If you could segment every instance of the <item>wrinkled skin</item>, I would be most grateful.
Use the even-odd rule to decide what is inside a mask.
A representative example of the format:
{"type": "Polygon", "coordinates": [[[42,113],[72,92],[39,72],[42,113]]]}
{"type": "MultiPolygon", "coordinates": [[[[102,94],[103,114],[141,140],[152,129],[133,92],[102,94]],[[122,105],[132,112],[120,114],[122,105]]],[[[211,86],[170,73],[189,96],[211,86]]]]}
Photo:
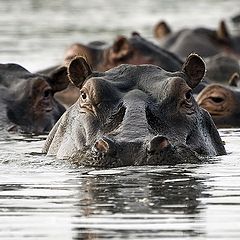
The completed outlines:
{"type": "Polygon", "coordinates": [[[80,96],[77,102],[66,111],[50,133],[42,150],[49,155],[54,155],[62,160],[66,158],[80,165],[100,167],[115,167],[131,165],[155,165],[185,163],[197,163],[204,160],[200,157],[207,156],[221,155],[226,153],[224,147],[214,124],[209,114],[198,106],[192,95],[192,89],[196,87],[202,79],[205,73],[205,64],[198,55],[190,55],[184,64],[181,71],[171,73],[153,65],[122,65],[104,73],[92,72],[90,67],[83,58],[76,58],[71,61],[68,68],[69,77],[73,84],[80,89],[80,96]]]}
{"type": "Polygon", "coordinates": [[[221,21],[217,30],[213,30],[205,28],[185,29],[175,32],[171,32],[170,27],[164,22],[158,23],[154,29],[154,34],[156,38],[160,41],[160,46],[169,51],[170,51],[183,58],[187,57],[190,53],[195,52],[203,57],[207,57],[215,55],[219,53],[225,53],[231,55],[233,55],[239,59],[240,57],[240,36],[234,36],[230,34],[228,30],[224,21],[221,21]]]}
{"type": "Polygon", "coordinates": [[[208,111],[211,115],[217,127],[240,127],[240,94],[239,90],[235,87],[230,87],[218,84],[211,84],[204,89],[197,97],[197,101],[200,106],[208,111]]]}
{"type": "Polygon", "coordinates": [[[54,99],[53,96],[56,92],[60,91],[67,87],[68,83],[67,71],[66,67],[61,67],[52,72],[51,76],[47,76],[40,74],[33,74],[28,71],[19,65],[15,64],[0,64],[0,91],[1,95],[0,100],[1,113],[0,118],[0,124],[5,128],[11,131],[22,131],[20,132],[39,134],[49,132],[66,109],[54,99]]]}

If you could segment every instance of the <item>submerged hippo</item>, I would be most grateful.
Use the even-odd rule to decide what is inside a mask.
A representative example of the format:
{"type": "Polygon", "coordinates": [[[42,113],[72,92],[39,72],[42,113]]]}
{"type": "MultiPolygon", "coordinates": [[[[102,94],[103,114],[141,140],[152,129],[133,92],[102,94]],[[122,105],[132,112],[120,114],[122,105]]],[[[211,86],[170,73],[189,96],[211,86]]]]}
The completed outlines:
{"type": "Polygon", "coordinates": [[[155,37],[159,39],[161,47],[162,47],[176,54],[180,57],[186,58],[192,52],[197,53],[203,57],[207,57],[215,55],[224,52],[224,53],[234,55],[238,58],[240,58],[240,36],[236,35],[236,36],[231,35],[228,30],[224,21],[221,21],[217,30],[213,30],[205,28],[185,29],[176,32],[172,32],[169,26],[164,22],[158,23],[154,29],[154,33],[155,37]]]}
{"type": "MultiPolygon", "coordinates": [[[[197,101],[199,105],[208,111],[211,115],[217,127],[240,127],[240,92],[238,88],[234,87],[230,87],[218,84],[211,84],[204,89],[197,97],[197,101]]],[[[236,78],[240,79],[236,74],[235,81],[236,83],[236,78]]]]}
{"type": "Polygon", "coordinates": [[[65,62],[67,63],[76,56],[80,55],[85,57],[94,70],[101,71],[105,71],[121,64],[132,64],[136,65],[145,64],[153,64],[161,67],[167,71],[176,71],[180,70],[183,63],[184,62],[172,53],[165,50],[161,48],[149,41],[140,36],[138,33],[134,32],[130,38],[123,36],[118,36],[116,40],[110,46],[106,44],[92,43],[86,45],[77,43],[70,46],[67,50],[65,56],[65,62]]]}
{"type": "Polygon", "coordinates": [[[174,164],[187,162],[194,163],[201,161],[201,156],[208,156],[221,155],[226,153],[218,132],[209,114],[198,106],[192,95],[192,91],[204,77],[205,71],[205,64],[198,55],[193,54],[188,57],[181,70],[177,72],[168,72],[157,66],[151,65],[129,65],[125,64],[102,73],[93,71],[84,59],[79,57],[72,60],[69,65],[68,70],[69,78],[80,91],[80,96],[77,102],[66,111],[50,133],[43,148],[43,152],[61,159],[67,158],[83,166],[114,167],[132,165],[147,165],[174,164]]]}
{"type": "Polygon", "coordinates": [[[40,74],[33,74],[31,73],[21,66],[16,64],[0,64],[0,105],[1,109],[0,120],[0,125],[5,128],[7,126],[9,130],[19,130],[26,133],[34,133],[39,134],[49,132],[53,126],[66,109],[54,99],[53,96],[56,92],[60,91],[67,87],[68,83],[67,71],[67,67],[61,67],[52,72],[51,75],[47,76],[40,74]]]}
{"type": "MultiPolygon", "coordinates": [[[[184,62],[173,54],[159,47],[148,41],[142,37],[137,33],[133,33],[131,37],[129,38],[122,36],[117,37],[113,44],[109,45],[103,42],[96,41],[90,43],[86,45],[78,43],[72,44],[67,50],[65,56],[65,65],[69,65],[68,64],[70,60],[77,56],[84,56],[93,69],[102,72],[119,65],[124,63],[137,65],[142,64],[153,64],[161,67],[168,71],[176,71],[180,70],[183,63],[184,62]]],[[[79,96],[78,92],[71,84],[67,89],[62,92],[56,94],[57,99],[62,103],[67,106],[71,106],[76,101],[79,96]]]]}

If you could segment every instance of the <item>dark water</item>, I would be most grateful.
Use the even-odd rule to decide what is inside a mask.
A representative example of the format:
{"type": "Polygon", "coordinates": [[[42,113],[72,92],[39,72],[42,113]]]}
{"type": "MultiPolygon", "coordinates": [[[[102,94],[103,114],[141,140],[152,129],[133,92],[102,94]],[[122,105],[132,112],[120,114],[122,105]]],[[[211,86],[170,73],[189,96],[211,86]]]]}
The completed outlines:
{"type": "MultiPolygon", "coordinates": [[[[77,168],[67,162],[44,156],[41,151],[45,136],[23,136],[0,131],[0,239],[109,239],[240,239],[240,129],[224,129],[219,132],[226,144],[227,156],[213,158],[205,164],[152,167],[135,167],[104,170],[77,168]]],[[[101,0],[89,1],[7,0],[0,3],[0,62],[16,62],[31,70],[37,70],[61,62],[64,50],[67,45],[76,41],[86,42],[94,40],[103,40],[110,41],[118,34],[128,34],[135,29],[152,39],[152,27],[159,19],[166,19],[175,29],[185,26],[201,25],[215,27],[221,17],[226,19],[230,29],[235,31],[229,20],[239,9],[238,1],[163,1],[144,0],[136,1],[117,0],[107,1],[101,0]]]]}

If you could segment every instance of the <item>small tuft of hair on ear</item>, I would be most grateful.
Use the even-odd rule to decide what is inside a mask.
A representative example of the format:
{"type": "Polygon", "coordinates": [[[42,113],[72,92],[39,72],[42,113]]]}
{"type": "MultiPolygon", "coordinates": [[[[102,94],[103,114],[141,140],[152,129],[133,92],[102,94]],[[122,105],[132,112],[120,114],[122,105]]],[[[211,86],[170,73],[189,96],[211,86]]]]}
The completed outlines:
{"type": "Polygon", "coordinates": [[[156,25],[153,30],[154,36],[155,38],[160,39],[166,36],[171,33],[171,29],[168,24],[164,21],[161,21],[157,24],[156,25]]]}
{"type": "Polygon", "coordinates": [[[81,56],[78,56],[76,57],[70,61],[68,68],[68,77],[69,79],[76,87],[81,88],[82,85],[86,79],[87,78],[92,74],[92,70],[90,65],[87,62],[85,58],[81,56]]]}
{"type": "Polygon", "coordinates": [[[240,82],[240,77],[238,73],[236,71],[235,74],[234,72],[230,78],[229,78],[228,82],[229,86],[237,87],[238,85],[239,80],[240,82]]]}
{"type": "Polygon", "coordinates": [[[184,64],[183,65],[182,70],[188,77],[188,79],[186,81],[187,83],[192,89],[195,88],[204,77],[206,72],[206,68],[204,60],[197,54],[195,53],[191,53],[187,58],[184,64]]]}

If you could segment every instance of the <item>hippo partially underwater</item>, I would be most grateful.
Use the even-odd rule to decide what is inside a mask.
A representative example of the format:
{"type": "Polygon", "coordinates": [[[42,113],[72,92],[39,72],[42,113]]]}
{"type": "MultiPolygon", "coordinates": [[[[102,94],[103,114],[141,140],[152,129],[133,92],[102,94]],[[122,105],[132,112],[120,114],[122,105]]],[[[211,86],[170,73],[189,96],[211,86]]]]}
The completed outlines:
{"type": "Polygon", "coordinates": [[[226,152],[218,132],[208,112],[198,106],[192,95],[192,91],[205,76],[205,65],[202,59],[196,54],[190,54],[184,63],[180,72],[168,72],[157,66],[151,65],[132,65],[124,64],[103,73],[93,72],[83,57],[76,57],[70,63],[68,69],[68,76],[72,83],[80,89],[80,96],[76,103],[67,110],[51,131],[44,145],[43,152],[61,159],[67,159],[82,166],[107,167],[115,167],[133,165],[153,165],[187,163],[197,163],[203,161],[206,156],[224,155],[226,152]]]}
{"type": "Polygon", "coordinates": [[[182,29],[173,33],[170,28],[166,22],[162,21],[157,24],[154,29],[154,34],[156,38],[160,41],[160,46],[165,49],[174,53],[178,56],[184,58],[188,56],[192,52],[197,53],[203,57],[213,56],[220,53],[224,53],[229,55],[233,55],[239,59],[240,59],[240,36],[231,34],[226,25],[225,21],[221,20],[217,29],[210,29],[202,27],[191,29],[182,29]]]}
{"type": "Polygon", "coordinates": [[[69,82],[67,75],[67,68],[63,66],[56,69],[49,74],[49,76],[37,73],[31,73],[20,65],[11,63],[7,64],[0,64],[0,106],[1,110],[0,115],[0,126],[11,131],[20,131],[26,133],[42,134],[50,131],[54,125],[66,109],[58,102],[54,99],[53,95],[57,92],[62,90],[68,86],[69,82]]]}
{"type": "MultiPolygon", "coordinates": [[[[200,106],[208,111],[211,115],[217,127],[221,128],[224,127],[240,127],[240,91],[238,87],[233,87],[237,85],[236,84],[232,86],[227,86],[220,84],[213,83],[207,86],[200,93],[197,97],[197,101],[200,106]]],[[[238,80],[239,82],[239,75],[235,75],[238,80]]],[[[231,79],[234,80],[234,78],[231,79]]]]}

